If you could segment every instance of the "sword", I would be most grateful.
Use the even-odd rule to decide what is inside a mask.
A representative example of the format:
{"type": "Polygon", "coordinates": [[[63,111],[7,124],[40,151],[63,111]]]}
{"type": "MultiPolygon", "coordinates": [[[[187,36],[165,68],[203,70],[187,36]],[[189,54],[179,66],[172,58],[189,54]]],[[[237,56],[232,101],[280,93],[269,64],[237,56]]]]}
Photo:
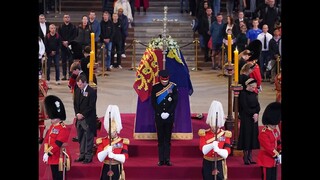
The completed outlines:
{"type": "MultiPolygon", "coordinates": [[[[109,146],[111,146],[112,139],[111,136],[111,111],[109,111],[109,133],[108,131],[109,139],[109,146]]],[[[112,180],[112,177],[114,173],[113,174],[112,168],[112,163],[111,165],[112,161],[112,160],[113,159],[109,158],[109,170],[107,174],[108,174],[109,178],[109,180],[112,180]]]]}
{"type": "MultiPolygon", "coordinates": [[[[212,175],[214,175],[214,180],[217,180],[217,175],[219,172],[217,168],[217,154],[218,153],[214,152],[214,169],[212,171],[212,175]]],[[[215,141],[217,141],[218,129],[218,112],[216,112],[216,116],[215,129],[215,141]]]]}

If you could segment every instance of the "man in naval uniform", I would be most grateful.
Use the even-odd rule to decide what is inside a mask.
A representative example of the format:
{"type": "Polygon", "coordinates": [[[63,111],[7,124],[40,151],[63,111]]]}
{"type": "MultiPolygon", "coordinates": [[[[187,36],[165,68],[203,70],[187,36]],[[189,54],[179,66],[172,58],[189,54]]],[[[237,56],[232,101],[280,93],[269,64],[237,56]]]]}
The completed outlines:
{"type": "Polygon", "coordinates": [[[158,157],[159,159],[158,166],[166,165],[171,167],[172,163],[170,161],[170,156],[171,140],[172,130],[174,122],[175,113],[175,109],[177,105],[178,98],[178,94],[177,87],[175,83],[169,81],[169,75],[168,71],[164,70],[159,70],[159,80],[161,81],[153,85],[151,95],[151,102],[153,107],[155,111],[155,122],[157,131],[158,145],[158,157]]]}

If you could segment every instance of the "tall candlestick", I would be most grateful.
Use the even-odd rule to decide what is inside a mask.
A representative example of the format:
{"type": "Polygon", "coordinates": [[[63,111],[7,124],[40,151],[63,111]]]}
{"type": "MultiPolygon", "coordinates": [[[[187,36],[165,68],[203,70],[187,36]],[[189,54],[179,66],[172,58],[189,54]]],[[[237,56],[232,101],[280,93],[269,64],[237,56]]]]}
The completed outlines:
{"type": "Polygon", "coordinates": [[[93,82],[93,77],[94,63],[95,60],[94,59],[95,54],[94,51],[91,51],[90,53],[90,57],[89,72],[89,83],[92,82],[93,82]]]}
{"type": "Polygon", "coordinates": [[[238,56],[238,52],[237,47],[234,52],[234,78],[235,84],[238,84],[239,67],[238,62],[239,61],[238,56]]]}
{"type": "Polygon", "coordinates": [[[91,36],[91,49],[94,53],[95,51],[95,35],[92,31],[91,36]]]}
{"type": "Polygon", "coordinates": [[[232,46],[232,42],[230,41],[232,41],[231,36],[230,34],[227,35],[228,39],[228,64],[230,65],[231,64],[232,54],[232,49],[231,51],[232,46]]]}

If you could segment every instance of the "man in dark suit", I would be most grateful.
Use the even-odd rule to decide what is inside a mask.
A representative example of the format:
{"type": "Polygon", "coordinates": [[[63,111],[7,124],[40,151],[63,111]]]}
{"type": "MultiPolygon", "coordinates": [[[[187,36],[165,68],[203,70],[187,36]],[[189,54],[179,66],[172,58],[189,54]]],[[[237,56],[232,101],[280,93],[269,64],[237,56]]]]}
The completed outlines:
{"type": "Polygon", "coordinates": [[[76,82],[78,87],[75,92],[74,102],[74,106],[75,114],[77,121],[76,120],[77,133],[80,146],[80,154],[78,158],[74,162],[81,162],[85,164],[92,162],[93,154],[94,137],[96,136],[96,131],[97,127],[96,120],[96,106],[97,96],[96,92],[93,88],[88,85],[86,76],[84,74],[80,74],[76,79],[76,82]]]}
{"type": "Polygon", "coordinates": [[[39,17],[39,34],[40,38],[44,41],[44,37],[49,33],[49,27],[50,23],[45,21],[47,20],[46,19],[44,14],[40,14],[39,17]]]}
{"type": "Polygon", "coordinates": [[[172,131],[175,115],[175,111],[177,104],[178,98],[178,94],[177,87],[175,83],[169,81],[169,73],[165,70],[161,70],[159,73],[159,80],[161,81],[152,86],[151,99],[152,105],[155,111],[155,120],[157,132],[158,142],[158,153],[159,159],[158,166],[166,165],[171,167],[170,157],[171,139],[172,131]]]}

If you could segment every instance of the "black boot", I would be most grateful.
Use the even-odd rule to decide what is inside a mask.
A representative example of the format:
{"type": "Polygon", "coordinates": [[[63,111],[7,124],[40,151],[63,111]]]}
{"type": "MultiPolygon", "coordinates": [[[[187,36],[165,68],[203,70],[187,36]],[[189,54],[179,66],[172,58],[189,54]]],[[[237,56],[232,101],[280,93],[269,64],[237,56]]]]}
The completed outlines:
{"type": "Polygon", "coordinates": [[[249,150],[248,153],[248,160],[250,164],[256,164],[256,162],[252,160],[252,150],[249,150]]]}
{"type": "Polygon", "coordinates": [[[243,158],[245,166],[246,165],[250,165],[250,163],[248,157],[248,151],[244,150],[243,152],[244,154],[243,158]]]}

